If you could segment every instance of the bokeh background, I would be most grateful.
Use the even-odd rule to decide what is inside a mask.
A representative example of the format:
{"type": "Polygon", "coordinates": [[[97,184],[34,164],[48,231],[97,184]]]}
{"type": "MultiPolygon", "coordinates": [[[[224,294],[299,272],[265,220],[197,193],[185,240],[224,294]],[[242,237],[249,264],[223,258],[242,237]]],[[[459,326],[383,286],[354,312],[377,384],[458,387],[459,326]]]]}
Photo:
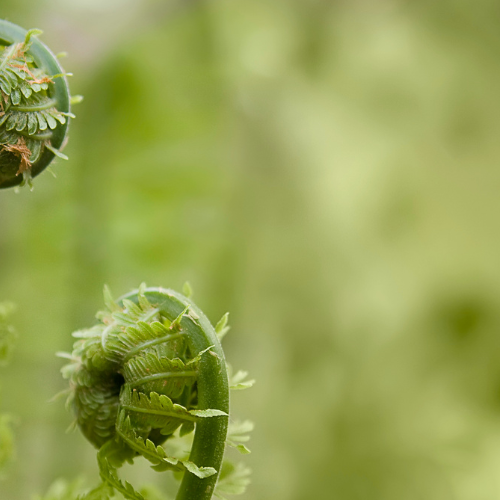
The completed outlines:
{"type": "MultiPolygon", "coordinates": [[[[256,422],[249,464],[255,473],[244,500],[500,500],[500,88],[500,6],[495,0],[374,0],[214,0],[210,1],[110,0],[2,0],[0,16],[23,26],[44,29],[42,40],[56,52],[68,50],[65,69],[73,72],[72,91],[86,96],[77,109],[66,151],[71,161],[55,165],[56,180],[46,173],[36,179],[34,192],[0,192],[0,298],[15,301],[19,307],[14,322],[21,336],[11,367],[1,373],[1,409],[16,416],[17,457],[0,486],[2,500],[30,499],[59,477],[87,476],[90,485],[98,478],[93,450],[78,433],[63,433],[72,420],[61,403],[47,401],[66,386],[58,371],[62,363],[53,353],[71,348],[71,331],[91,324],[106,282],[117,296],[144,282],[179,289],[189,279],[195,291],[194,299],[214,322],[229,309],[232,331],[225,341],[227,356],[237,368],[247,368],[259,383],[250,391],[233,395],[233,413],[256,422]]],[[[168,492],[166,480],[143,464],[129,473],[135,483],[154,481],[168,492]]]]}

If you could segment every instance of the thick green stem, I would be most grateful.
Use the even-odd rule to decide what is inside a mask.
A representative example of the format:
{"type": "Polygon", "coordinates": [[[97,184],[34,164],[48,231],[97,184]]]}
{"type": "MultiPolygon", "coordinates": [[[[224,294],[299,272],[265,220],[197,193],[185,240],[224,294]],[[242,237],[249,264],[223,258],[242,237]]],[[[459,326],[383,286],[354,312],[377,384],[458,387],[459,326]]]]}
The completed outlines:
{"type": "MultiPolygon", "coordinates": [[[[198,409],[217,409],[229,414],[229,390],[225,359],[223,351],[214,329],[210,322],[199,308],[186,297],[170,289],[154,288],[148,288],[145,292],[145,296],[153,306],[158,308],[161,314],[172,321],[189,305],[189,309],[180,322],[181,328],[186,334],[191,352],[195,354],[211,347],[210,351],[202,357],[199,363],[198,383],[198,409]]],[[[194,440],[189,460],[201,467],[212,467],[220,473],[224,453],[228,422],[228,417],[220,416],[200,420],[196,425],[194,440]]],[[[212,498],[218,474],[202,479],[186,471],[182,482],[176,500],[208,500],[212,498]]],[[[138,292],[133,292],[120,299],[128,299],[138,303],[138,292]]]]}

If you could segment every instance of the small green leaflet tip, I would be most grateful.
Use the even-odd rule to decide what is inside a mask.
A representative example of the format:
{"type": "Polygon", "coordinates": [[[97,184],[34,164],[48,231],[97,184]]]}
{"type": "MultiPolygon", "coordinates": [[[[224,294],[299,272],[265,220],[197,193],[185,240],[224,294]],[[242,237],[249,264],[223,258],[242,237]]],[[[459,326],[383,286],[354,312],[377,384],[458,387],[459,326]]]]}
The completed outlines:
{"type": "Polygon", "coordinates": [[[247,420],[242,422],[236,421],[230,424],[228,435],[226,442],[227,445],[234,448],[242,454],[250,454],[251,452],[243,443],[247,442],[251,439],[248,433],[252,431],[254,427],[253,422],[247,420]]]}
{"type": "Polygon", "coordinates": [[[43,30],[35,28],[34,28],[32,29],[31,29],[27,32],[26,39],[28,42],[31,37],[35,37],[40,35],[43,34],[43,30]]]}
{"type": "Polygon", "coordinates": [[[186,469],[193,474],[202,479],[209,477],[217,473],[217,472],[214,468],[210,467],[199,467],[197,466],[193,463],[189,461],[184,461],[182,462],[186,469]]]}
{"type": "Polygon", "coordinates": [[[240,444],[235,447],[241,454],[250,454],[251,452],[245,445],[241,444],[240,444]]]}
{"type": "Polygon", "coordinates": [[[229,415],[225,412],[220,410],[212,409],[209,409],[205,410],[190,410],[191,414],[198,417],[207,418],[219,416],[224,416],[228,417],[229,415]]]}
{"type": "Polygon", "coordinates": [[[124,483],[118,478],[116,470],[109,462],[109,461],[103,453],[105,446],[97,454],[99,470],[102,481],[113,490],[120,492],[127,500],[144,500],[144,497],[134,489],[130,483],[126,482],[124,483]]]}
{"type": "Polygon", "coordinates": [[[215,497],[221,500],[226,500],[226,495],[240,495],[244,493],[250,481],[249,476],[251,474],[251,470],[242,463],[237,463],[236,465],[226,461],[223,466],[219,480],[216,487],[214,494],[215,497]]]}
{"type": "Polygon", "coordinates": [[[193,290],[189,282],[190,281],[186,281],[183,286],[183,293],[187,298],[191,298],[193,294],[193,290]]]}
{"type": "Polygon", "coordinates": [[[244,379],[248,376],[248,372],[243,370],[239,370],[238,372],[230,377],[230,390],[243,390],[252,387],[255,383],[255,379],[247,380],[244,379]]]}
{"type": "Polygon", "coordinates": [[[33,28],[35,29],[31,29],[27,32],[24,43],[25,47],[29,47],[31,44],[31,39],[32,37],[36,37],[44,33],[43,32],[43,31],[39,29],[33,28]]]}
{"type": "Polygon", "coordinates": [[[228,322],[229,312],[226,312],[219,321],[215,327],[216,333],[220,333],[226,326],[228,322]]]}
{"type": "Polygon", "coordinates": [[[113,312],[115,311],[119,311],[121,310],[119,306],[117,305],[112,296],[109,286],[105,283],[103,290],[104,303],[108,310],[113,312]]]}
{"type": "Polygon", "coordinates": [[[68,156],[67,156],[57,149],[48,144],[49,143],[45,144],[45,147],[50,150],[53,154],[59,158],[64,160],[68,160],[69,159],[68,156]]]}
{"type": "Polygon", "coordinates": [[[57,175],[56,174],[51,167],[48,167],[47,169],[47,173],[48,172],[54,177],[52,178],[57,178],[57,175]]]}
{"type": "Polygon", "coordinates": [[[52,80],[63,77],[70,77],[74,76],[73,73],[59,73],[51,76],[52,80]]]}
{"type": "Polygon", "coordinates": [[[230,389],[233,390],[244,390],[250,388],[255,384],[255,380],[251,380],[249,381],[233,385],[230,386],[230,389]]]}
{"type": "Polygon", "coordinates": [[[226,312],[222,317],[217,324],[215,328],[216,333],[220,341],[223,339],[230,329],[228,325],[229,312],[226,312]]]}
{"type": "Polygon", "coordinates": [[[171,331],[172,330],[176,330],[180,327],[180,323],[185,314],[189,311],[190,305],[187,305],[184,309],[172,322],[170,326],[171,331]]]}
{"type": "Polygon", "coordinates": [[[77,358],[70,353],[65,352],[61,351],[57,351],[59,352],[56,352],[55,356],[59,358],[68,359],[72,361],[75,360],[77,360],[77,358]]]}

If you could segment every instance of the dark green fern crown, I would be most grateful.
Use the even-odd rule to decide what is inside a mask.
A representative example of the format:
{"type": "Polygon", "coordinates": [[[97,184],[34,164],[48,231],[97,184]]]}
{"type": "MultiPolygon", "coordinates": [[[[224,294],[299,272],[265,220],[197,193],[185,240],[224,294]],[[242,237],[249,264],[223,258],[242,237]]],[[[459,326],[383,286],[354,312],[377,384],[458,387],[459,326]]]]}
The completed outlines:
{"type": "Polygon", "coordinates": [[[69,118],[73,116],[70,111],[70,101],[69,92],[65,76],[55,56],[35,37],[42,32],[38,30],[25,31],[21,28],[0,19],[0,188],[26,183],[31,184],[31,179],[45,169],[55,157],[67,159],[60,151],[64,144],[67,132],[69,118]]]}

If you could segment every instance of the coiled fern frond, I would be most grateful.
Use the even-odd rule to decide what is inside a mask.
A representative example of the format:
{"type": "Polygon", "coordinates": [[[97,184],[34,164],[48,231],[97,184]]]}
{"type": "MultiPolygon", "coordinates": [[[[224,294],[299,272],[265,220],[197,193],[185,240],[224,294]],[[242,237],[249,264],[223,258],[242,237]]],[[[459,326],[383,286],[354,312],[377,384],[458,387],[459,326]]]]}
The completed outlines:
{"type": "Polygon", "coordinates": [[[22,28],[4,20],[0,20],[0,189],[26,183],[31,184],[31,179],[40,173],[57,157],[67,159],[60,151],[64,145],[68,130],[69,118],[73,116],[70,110],[71,100],[65,74],[56,58],[49,49],[36,38],[42,31],[34,29],[27,31],[22,28]]]}
{"type": "MultiPolygon", "coordinates": [[[[223,458],[226,445],[232,446],[245,454],[249,450],[241,443],[247,439],[243,434],[252,429],[245,423],[228,439],[230,381],[224,356],[217,333],[222,336],[227,330],[227,314],[214,328],[200,309],[187,297],[172,290],[142,287],[115,302],[105,288],[105,309],[97,314],[98,324],[91,328],[73,333],[77,339],[72,354],[62,354],[72,361],[63,368],[63,375],[70,380],[69,406],[73,409],[78,427],[86,437],[98,450],[98,460],[102,484],[87,494],[85,499],[104,498],[115,490],[131,500],[143,500],[144,496],[118,477],[117,468],[139,456],[145,457],[156,471],[172,471],[183,477],[177,500],[209,500],[214,493],[222,499],[224,493],[233,494],[242,493],[248,481],[246,469],[225,464],[223,469],[223,458]],[[194,432],[190,455],[175,450],[175,441],[194,432]],[[215,490],[219,473],[221,477],[220,491],[215,490]]],[[[234,387],[242,389],[245,384],[241,380],[243,372],[238,372],[234,387]]]]}

